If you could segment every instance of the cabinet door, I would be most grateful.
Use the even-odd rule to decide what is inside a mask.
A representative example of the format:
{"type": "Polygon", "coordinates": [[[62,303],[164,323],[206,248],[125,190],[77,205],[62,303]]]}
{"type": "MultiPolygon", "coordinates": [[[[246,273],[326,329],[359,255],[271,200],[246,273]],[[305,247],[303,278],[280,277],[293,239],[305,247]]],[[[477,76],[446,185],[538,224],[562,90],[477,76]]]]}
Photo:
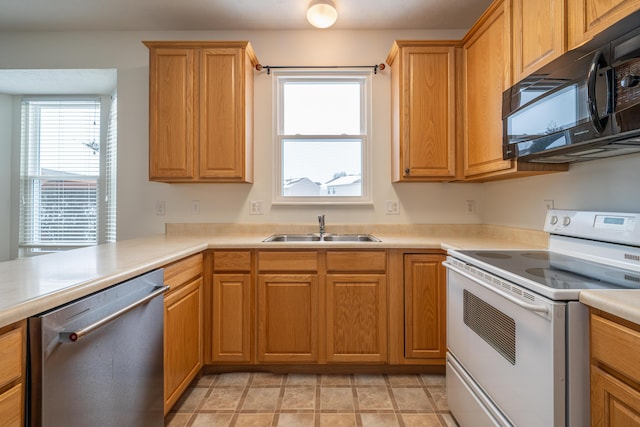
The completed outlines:
{"type": "Polygon", "coordinates": [[[211,361],[216,362],[229,362],[246,363],[251,362],[251,341],[252,337],[251,318],[251,274],[214,274],[213,279],[212,335],[212,348],[211,361]]]}
{"type": "Polygon", "coordinates": [[[398,101],[399,115],[399,129],[394,129],[394,150],[399,150],[398,163],[393,165],[393,181],[413,181],[441,179],[448,180],[455,178],[455,158],[456,136],[455,128],[456,106],[455,50],[453,46],[448,47],[426,46],[400,47],[399,65],[391,71],[400,74],[398,85],[398,101]]]}
{"type": "Polygon", "coordinates": [[[329,274],[326,279],[327,319],[326,341],[328,362],[385,362],[387,358],[387,308],[386,275],[378,274],[329,274]]]}
{"type": "Polygon", "coordinates": [[[160,48],[152,48],[150,52],[150,71],[149,152],[149,180],[172,181],[195,179],[194,160],[194,152],[196,140],[195,117],[195,74],[196,58],[192,49],[160,48]]]}
{"type": "Polygon", "coordinates": [[[164,377],[165,415],[175,403],[202,366],[203,308],[203,278],[198,278],[169,295],[165,298],[164,337],[165,346],[164,367],[165,379],[164,377]]]}
{"type": "Polygon", "coordinates": [[[591,426],[611,427],[624,426],[640,426],[640,392],[636,389],[593,365],[591,367],[591,426]]]}
{"type": "Polygon", "coordinates": [[[442,265],[443,257],[434,255],[412,254],[404,256],[405,338],[405,357],[421,359],[444,358],[446,351],[446,287],[445,270],[442,265]]]}
{"type": "Polygon", "coordinates": [[[243,66],[244,60],[243,50],[235,48],[211,48],[201,50],[200,67],[199,174],[200,178],[217,178],[241,181],[244,174],[244,142],[245,138],[244,129],[245,95],[243,66]]]}
{"type": "Polygon", "coordinates": [[[569,24],[569,47],[574,48],[589,40],[599,33],[618,21],[640,8],[640,0],[568,0],[567,4],[568,8],[569,24]]]}
{"type": "Polygon", "coordinates": [[[513,0],[511,12],[512,16],[512,24],[514,77],[512,81],[517,82],[559,56],[566,51],[565,0],[513,0]]]}
{"type": "Polygon", "coordinates": [[[260,274],[258,286],[258,361],[263,362],[316,362],[318,358],[318,278],[316,274],[260,274]]]}
{"type": "Polygon", "coordinates": [[[465,177],[508,169],[512,167],[512,160],[503,160],[502,151],[502,94],[507,85],[510,60],[508,37],[505,30],[505,15],[502,3],[488,15],[486,19],[464,46],[465,74],[465,108],[464,167],[465,177]]]}

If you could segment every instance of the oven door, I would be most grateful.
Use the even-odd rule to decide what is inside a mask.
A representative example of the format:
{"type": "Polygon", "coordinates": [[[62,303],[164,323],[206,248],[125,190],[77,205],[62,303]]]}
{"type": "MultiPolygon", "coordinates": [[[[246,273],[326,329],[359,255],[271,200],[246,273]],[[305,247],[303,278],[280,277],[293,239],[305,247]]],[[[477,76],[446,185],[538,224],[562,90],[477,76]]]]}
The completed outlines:
{"type": "MultiPolygon", "coordinates": [[[[487,412],[500,411],[508,423],[496,421],[495,425],[515,425],[519,427],[564,426],[566,406],[565,383],[565,314],[566,304],[552,301],[469,266],[462,267],[463,263],[449,259],[445,264],[447,268],[447,344],[450,358],[457,362],[455,366],[449,361],[448,369],[462,369],[462,374],[458,377],[470,383],[467,387],[456,387],[448,391],[449,405],[453,415],[469,411],[470,393],[474,393],[473,401],[491,400],[482,413],[478,412],[478,418],[486,417],[487,412]]],[[[465,419],[473,419],[474,415],[466,413],[465,419]]]]}

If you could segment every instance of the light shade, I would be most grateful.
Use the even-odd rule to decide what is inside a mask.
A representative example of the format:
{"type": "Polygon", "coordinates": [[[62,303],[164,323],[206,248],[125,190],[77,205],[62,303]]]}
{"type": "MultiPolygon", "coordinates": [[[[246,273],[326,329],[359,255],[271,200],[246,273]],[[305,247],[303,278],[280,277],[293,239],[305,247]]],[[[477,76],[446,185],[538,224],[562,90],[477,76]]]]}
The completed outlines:
{"type": "Polygon", "coordinates": [[[307,20],[314,26],[318,28],[327,28],[334,24],[337,19],[337,11],[334,2],[331,0],[314,0],[310,5],[307,14],[307,20]]]}

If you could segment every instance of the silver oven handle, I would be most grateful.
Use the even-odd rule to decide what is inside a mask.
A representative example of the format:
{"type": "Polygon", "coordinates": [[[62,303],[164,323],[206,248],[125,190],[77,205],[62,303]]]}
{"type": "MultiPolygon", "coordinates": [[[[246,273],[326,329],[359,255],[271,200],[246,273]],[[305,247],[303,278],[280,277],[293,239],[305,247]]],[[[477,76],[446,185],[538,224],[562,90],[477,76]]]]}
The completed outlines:
{"type": "Polygon", "coordinates": [[[170,289],[169,285],[168,286],[156,287],[156,290],[145,297],[101,319],[83,328],[70,332],[59,332],[59,342],[75,342],[97,329],[121,316],[135,308],[146,303],[159,295],[164,293],[170,289]]]}
{"type": "Polygon", "coordinates": [[[448,268],[465,277],[484,288],[501,296],[520,307],[530,311],[548,314],[549,312],[548,307],[527,303],[518,299],[499,289],[489,286],[474,276],[461,269],[448,261],[444,261],[443,265],[448,268]]]}

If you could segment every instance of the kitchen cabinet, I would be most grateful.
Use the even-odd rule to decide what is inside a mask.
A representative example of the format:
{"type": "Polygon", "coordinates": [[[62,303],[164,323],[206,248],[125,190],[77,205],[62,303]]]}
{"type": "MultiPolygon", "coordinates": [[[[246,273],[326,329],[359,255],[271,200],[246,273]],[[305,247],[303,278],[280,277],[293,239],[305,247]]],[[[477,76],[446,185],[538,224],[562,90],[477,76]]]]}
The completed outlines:
{"type": "Polygon", "coordinates": [[[566,51],[566,9],[564,0],[512,0],[511,7],[511,12],[513,52],[512,51],[513,75],[512,84],[517,82],[553,60],[566,51]]]}
{"type": "Polygon", "coordinates": [[[446,353],[446,272],[442,262],[446,258],[442,255],[424,254],[404,254],[404,261],[404,343],[405,359],[439,359],[444,361],[446,353]]]}
{"type": "Polygon", "coordinates": [[[202,274],[203,258],[202,254],[196,254],[185,259],[169,265],[164,268],[165,283],[171,288],[165,296],[164,324],[164,412],[167,413],[200,370],[203,365],[203,279],[202,274]]]}
{"type": "Polygon", "coordinates": [[[262,363],[317,363],[319,353],[319,304],[318,255],[317,251],[259,251],[258,256],[258,320],[257,325],[258,361],[262,363]]]}
{"type": "Polygon", "coordinates": [[[411,41],[403,40],[394,42],[386,61],[391,68],[392,102],[392,182],[434,181],[450,181],[456,178],[457,98],[458,94],[456,72],[460,62],[460,42],[450,41],[411,41]]]}
{"type": "Polygon", "coordinates": [[[387,297],[386,274],[386,251],[328,251],[326,255],[327,274],[326,279],[326,342],[328,363],[350,362],[371,363],[383,363],[387,361],[387,297]]]}
{"type": "Polygon", "coordinates": [[[464,115],[464,132],[463,155],[464,176],[466,181],[488,181],[568,170],[568,164],[548,164],[532,163],[513,160],[504,160],[502,154],[502,92],[510,86],[510,70],[511,66],[510,47],[510,29],[509,14],[505,12],[508,5],[501,0],[495,0],[463,39],[464,88],[463,93],[464,115]]]}
{"type": "Polygon", "coordinates": [[[640,426],[640,325],[591,309],[590,315],[591,381],[591,426],[640,426]]]}
{"type": "Polygon", "coordinates": [[[14,324],[0,328],[0,418],[2,425],[11,426],[24,426],[24,415],[25,374],[26,360],[26,321],[21,321],[14,324]]]}
{"type": "Polygon", "coordinates": [[[568,26],[568,41],[570,49],[577,47],[590,40],[596,35],[618,21],[629,15],[640,8],[640,0],[567,0],[568,26]]]}
{"type": "Polygon", "coordinates": [[[148,41],[143,43],[150,49],[149,75],[150,85],[149,116],[149,179],[153,181],[170,182],[253,182],[253,72],[257,59],[249,42],[170,42],[148,41]]]}
{"type": "Polygon", "coordinates": [[[217,250],[213,254],[212,301],[211,307],[210,320],[212,326],[209,335],[211,342],[211,349],[209,361],[213,363],[230,362],[241,364],[251,363],[253,359],[252,354],[253,350],[254,328],[252,327],[254,316],[253,304],[252,261],[252,252],[248,250],[217,250]]]}

